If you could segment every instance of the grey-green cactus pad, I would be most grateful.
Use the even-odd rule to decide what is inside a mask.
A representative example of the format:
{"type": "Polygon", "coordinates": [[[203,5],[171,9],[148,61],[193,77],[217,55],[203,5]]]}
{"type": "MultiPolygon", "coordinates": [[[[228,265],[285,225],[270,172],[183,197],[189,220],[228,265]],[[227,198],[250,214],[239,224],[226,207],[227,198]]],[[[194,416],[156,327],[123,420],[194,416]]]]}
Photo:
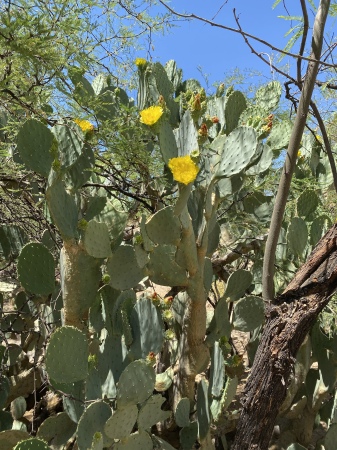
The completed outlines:
{"type": "Polygon", "coordinates": [[[104,430],[107,436],[113,439],[120,439],[127,438],[131,433],[136,422],[138,414],[138,409],[137,405],[132,404],[125,407],[121,409],[118,408],[108,420],[105,425],[104,430]]]}
{"type": "Polygon", "coordinates": [[[20,396],[16,398],[11,402],[11,406],[10,408],[13,419],[17,420],[21,418],[24,414],[26,412],[27,404],[25,398],[22,396],[20,396]]]}
{"type": "Polygon", "coordinates": [[[176,247],[167,245],[157,245],[150,254],[150,261],[148,264],[149,274],[153,282],[165,286],[186,286],[188,283],[188,279],[186,275],[186,270],[179,266],[175,261],[175,257],[176,247]]]}
{"type": "Polygon", "coordinates": [[[144,271],[138,265],[136,255],[133,246],[127,245],[123,245],[118,248],[109,259],[107,265],[107,271],[110,276],[110,285],[115,289],[123,290],[135,287],[144,277],[144,271]]]}
{"type": "Polygon", "coordinates": [[[95,220],[90,220],[87,224],[84,235],[84,246],[88,254],[96,258],[105,258],[111,256],[110,240],[108,228],[106,224],[98,222],[95,220]]]}
{"type": "Polygon", "coordinates": [[[62,448],[67,442],[74,434],[76,430],[76,424],[71,420],[66,412],[61,412],[54,416],[48,417],[41,425],[38,430],[37,437],[41,438],[50,443],[53,449],[62,448]]]}
{"type": "Polygon", "coordinates": [[[60,383],[72,383],[86,378],[88,371],[88,344],[86,335],[83,332],[76,328],[71,326],[65,326],[57,329],[51,336],[49,344],[47,348],[45,361],[47,372],[50,378],[60,383]]]}
{"type": "Polygon", "coordinates": [[[153,443],[151,438],[149,434],[145,432],[137,432],[132,434],[128,437],[128,438],[116,444],[115,447],[116,450],[153,450],[153,443]]]}
{"type": "Polygon", "coordinates": [[[290,121],[281,121],[283,122],[278,122],[274,124],[270,134],[268,138],[267,142],[274,151],[278,151],[288,146],[289,140],[293,125],[290,121]]]}
{"type": "Polygon", "coordinates": [[[156,244],[160,244],[169,245],[169,244],[176,245],[179,243],[181,231],[181,226],[178,217],[174,215],[174,211],[172,207],[167,207],[160,210],[152,216],[149,219],[146,223],[146,230],[147,234],[152,241],[156,244]]]}
{"type": "Polygon", "coordinates": [[[225,374],[225,366],[223,354],[218,341],[216,341],[211,351],[211,360],[210,379],[210,383],[212,396],[217,398],[220,397],[223,389],[225,374]]]}
{"type": "Polygon", "coordinates": [[[136,359],[145,358],[150,352],[159,353],[162,347],[164,326],[160,313],[151,300],[145,297],[141,297],[136,303],[131,313],[130,320],[132,331],[133,341],[131,347],[131,351],[136,359]]]}
{"type": "Polygon", "coordinates": [[[36,172],[45,177],[47,177],[54,159],[56,155],[52,155],[52,148],[54,136],[47,126],[35,119],[28,119],[20,129],[17,138],[17,149],[21,157],[27,168],[36,172]]]}
{"type": "Polygon", "coordinates": [[[47,443],[43,440],[36,438],[31,438],[20,442],[15,446],[13,450],[50,450],[50,448],[47,443]]]}
{"type": "Polygon", "coordinates": [[[138,421],[138,425],[139,429],[150,430],[152,426],[159,422],[162,422],[167,419],[171,415],[170,411],[164,411],[160,408],[165,401],[165,398],[158,394],[150,397],[146,402],[141,408],[139,412],[138,421]]]}
{"type": "Polygon", "coordinates": [[[239,91],[235,91],[231,94],[230,94],[226,102],[225,109],[225,116],[226,134],[228,134],[234,130],[237,127],[241,113],[246,109],[247,105],[246,99],[244,95],[239,91]]]}
{"type": "Polygon", "coordinates": [[[63,123],[58,124],[53,127],[52,131],[57,140],[58,144],[59,158],[60,156],[61,163],[64,168],[70,167],[75,163],[82,153],[82,151],[84,144],[83,133],[79,126],[73,122],[63,123]]]}
{"type": "Polygon", "coordinates": [[[172,385],[174,376],[174,372],[171,366],[166,371],[159,374],[156,374],[156,378],[155,389],[158,392],[163,392],[167,390],[172,385]]]}
{"type": "Polygon", "coordinates": [[[260,87],[257,91],[255,95],[255,100],[257,107],[262,109],[268,113],[274,110],[277,106],[279,102],[282,90],[281,84],[277,81],[272,81],[267,84],[260,87]]]}
{"type": "Polygon", "coordinates": [[[67,193],[62,180],[57,180],[47,187],[46,196],[49,211],[55,224],[59,230],[63,239],[65,240],[73,238],[77,236],[78,210],[74,198],[67,193]]]}
{"type": "Polygon", "coordinates": [[[262,297],[251,296],[247,296],[234,304],[233,326],[237,330],[245,332],[249,332],[252,331],[263,323],[264,319],[264,303],[262,297]]]}
{"type": "Polygon", "coordinates": [[[13,450],[13,449],[17,443],[25,439],[29,439],[31,437],[30,436],[27,432],[19,430],[8,430],[0,432],[0,446],[1,450],[13,450]]]}
{"type": "Polygon", "coordinates": [[[198,433],[200,440],[204,439],[208,434],[211,421],[211,417],[209,405],[208,392],[208,384],[205,380],[201,380],[198,385],[197,394],[197,413],[198,429],[198,433]]]}
{"type": "Polygon", "coordinates": [[[102,433],[105,447],[110,446],[113,442],[104,432],[104,427],[109,418],[111,417],[112,411],[108,404],[102,401],[98,401],[93,403],[86,409],[81,418],[78,424],[77,431],[77,443],[79,450],[86,450],[91,447],[94,435],[98,432],[102,433]]]}
{"type": "Polygon", "coordinates": [[[175,420],[178,426],[181,427],[188,427],[190,423],[190,418],[189,420],[190,412],[190,402],[188,398],[181,398],[181,399],[177,405],[176,409],[174,413],[175,420]]]}
{"type": "Polygon", "coordinates": [[[55,266],[53,256],[45,246],[39,243],[30,243],[23,247],[18,260],[17,270],[19,279],[23,287],[28,291],[38,295],[47,295],[53,292],[55,287],[55,266]]]}
{"type": "Polygon", "coordinates": [[[10,384],[9,380],[5,375],[1,375],[0,378],[0,408],[2,409],[5,405],[6,401],[10,391],[10,384]]]}
{"type": "Polygon", "coordinates": [[[243,269],[238,269],[230,275],[227,284],[224,296],[228,298],[230,301],[234,301],[242,297],[242,296],[252,283],[253,278],[252,274],[248,271],[243,269]]]}
{"type": "Polygon", "coordinates": [[[311,225],[310,234],[310,244],[314,246],[328,230],[331,226],[331,220],[327,215],[323,215],[314,219],[311,225]]]}
{"type": "Polygon", "coordinates": [[[293,217],[290,224],[288,228],[287,239],[290,250],[296,255],[302,255],[306,247],[308,240],[308,230],[306,222],[302,218],[298,217],[293,217]]]}
{"type": "Polygon", "coordinates": [[[175,138],[174,134],[170,125],[167,121],[161,121],[160,125],[159,134],[159,138],[160,148],[164,162],[168,164],[169,160],[178,156],[178,149],[175,138]]]}
{"type": "Polygon", "coordinates": [[[217,178],[226,177],[230,177],[241,172],[244,168],[248,166],[252,159],[255,155],[257,143],[257,137],[256,132],[253,128],[245,126],[238,127],[230,133],[225,141],[221,157],[219,169],[216,175],[217,178]]]}
{"type": "Polygon", "coordinates": [[[316,210],[316,209],[319,204],[319,199],[316,193],[312,190],[305,190],[300,196],[297,201],[297,211],[299,216],[304,218],[308,216],[316,210]]]}
{"type": "Polygon", "coordinates": [[[152,394],[155,384],[155,373],[152,367],[148,366],[145,361],[139,360],[133,362],[128,365],[121,375],[118,383],[117,398],[117,407],[122,408],[130,405],[144,402],[152,394]]]}
{"type": "Polygon", "coordinates": [[[189,426],[182,428],[179,433],[181,446],[183,450],[191,450],[193,447],[197,439],[198,431],[198,426],[197,422],[191,422],[189,426]]]}

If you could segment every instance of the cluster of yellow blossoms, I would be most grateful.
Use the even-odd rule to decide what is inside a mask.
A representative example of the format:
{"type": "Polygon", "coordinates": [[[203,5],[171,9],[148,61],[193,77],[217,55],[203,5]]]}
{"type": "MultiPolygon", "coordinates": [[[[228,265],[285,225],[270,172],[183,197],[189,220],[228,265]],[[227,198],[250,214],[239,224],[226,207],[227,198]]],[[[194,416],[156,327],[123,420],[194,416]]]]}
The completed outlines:
{"type": "MultiPolygon", "coordinates": [[[[174,180],[181,183],[186,185],[192,182],[196,179],[199,169],[189,154],[185,156],[173,158],[169,160],[168,165],[173,175],[174,180]]],[[[145,109],[140,112],[140,121],[144,124],[150,126],[156,124],[163,114],[165,112],[161,106],[152,106],[146,109],[145,109]]]]}
{"type": "Polygon", "coordinates": [[[146,59],[142,58],[136,58],[135,63],[136,66],[139,67],[144,67],[147,63],[146,59]]]}
{"type": "Polygon", "coordinates": [[[78,119],[74,119],[74,121],[81,129],[84,133],[91,132],[95,131],[94,130],[94,125],[89,122],[90,121],[78,119]]]}
{"type": "Polygon", "coordinates": [[[196,179],[199,169],[198,167],[192,159],[190,155],[186,155],[186,156],[174,158],[170,159],[168,165],[172,173],[175,180],[186,185],[192,182],[196,179]]]}
{"type": "Polygon", "coordinates": [[[139,120],[143,123],[149,126],[151,126],[158,122],[164,111],[162,107],[160,106],[152,106],[140,112],[141,119],[139,120]]]}

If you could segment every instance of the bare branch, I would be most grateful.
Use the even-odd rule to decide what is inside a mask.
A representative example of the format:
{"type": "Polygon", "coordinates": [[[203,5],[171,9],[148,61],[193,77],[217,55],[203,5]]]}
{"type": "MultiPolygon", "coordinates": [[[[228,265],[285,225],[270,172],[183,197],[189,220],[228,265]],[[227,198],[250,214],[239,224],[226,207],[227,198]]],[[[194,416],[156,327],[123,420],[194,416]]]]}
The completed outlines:
{"type": "Polygon", "coordinates": [[[173,14],[179,17],[187,19],[193,19],[201,21],[215,27],[227,30],[232,32],[241,34],[242,35],[255,40],[272,49],[272,50],[297,59],[299,58],[305,61],[318,63],[323,66],[329,67],[336,68],[336,64],[331,64],[316,59],[312,56],[309,58],[300,55],[285,51],[281,49],[258,37],[238,29],[237,29],[217,23],[213,21],[199,16],[193,13],[189,14],[185,14],[179,13],[167,5],[163,0],[159,0],[159,4],[160,3],[173,14]]]}
{"type": "MultiPolygon", "coordinates": [[[[309,22],[307,10],[306,5],[306,1],[304,0],[300,0],[303,16],[303,31],[301,43],[299,53],[302,57],[304,52],[307,38],[307,35],[309,27],[309,22]]],[[[300,85],[301,83],[302,77],[301,70],[301,66],[302,60],[298,58],[297,63],[297,80],[300,85]]]]}
{"type": "Polygon", "coordinates": [[[311,61],[308,65],[301,95],[293,128],[289,143],[284,165],[275,201],[274,209],[271,220],[270,229],[266,244],[263,268],[263,297],[265,301],[271,301],[274,296],[274,284],[273,280],[275,255],[278,238],[280,232],[286,204],[290,188],[293,173],[296,163],[297,155],[307,118],[310,103],[319,67],[319,60],[321,55],[323,40],[324,28],[328,13],[330,4],[330,0],[321,0],[315,19],[313,30],[313,34],[311,55],[311,61]]]}

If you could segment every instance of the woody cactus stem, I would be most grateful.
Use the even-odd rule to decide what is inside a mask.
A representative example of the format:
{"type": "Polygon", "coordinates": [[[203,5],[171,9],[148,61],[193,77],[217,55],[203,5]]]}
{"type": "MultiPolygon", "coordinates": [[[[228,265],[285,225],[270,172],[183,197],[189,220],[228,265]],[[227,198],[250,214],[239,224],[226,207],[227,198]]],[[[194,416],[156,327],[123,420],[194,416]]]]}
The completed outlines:
{"type": "MultiPolygon", "coordinates": [[[[182,397],[187,397],[193,405],[195,393],[195,376],[206,369],[210,358],[209,350],[204,341],[206,332],[206,307],[207,295],[204,284],[204,270],[208,241],[208,220],[205,220],[205,225],[202,238],[200,244],[196,244],[196,238],[193,231],[191,219],[185,206],[180,216],[182,227],[182,239],[181,243],[185,255],[186,267],[189,273],[189,283],[186,290],[187,298],[180,342],[180,358],[176,382],[174,386],[174,409],[182,397]]],[[[213,210],[215,214],[216,207],[214,206],[213,210]]]]}
{"type": "Polygon", "coordinates": [[[201,372],[207,367],[210,357],[208,349],[204,342],[206,331],[206,296],[204,290],[202,276],[197,272],[187,291],[188,296],[184,318],[180,343],[181,354],[176,382],[174,388],[174,407],[177,405],[181,398],[186,397],[193,403],[195,394],[194,388],[196,375],[201,372]]]}
{"type": "Polygon", "coordinates": [[[64,307],[64,324],[74,326],[80,329],[86,329],[84,320],[87,319],[89,309],[94,300],[100,281],[100,267],[101,261],[92,257],[79,245],[73,241],[65,241],[60,256],[61,284],[64,307]]]}

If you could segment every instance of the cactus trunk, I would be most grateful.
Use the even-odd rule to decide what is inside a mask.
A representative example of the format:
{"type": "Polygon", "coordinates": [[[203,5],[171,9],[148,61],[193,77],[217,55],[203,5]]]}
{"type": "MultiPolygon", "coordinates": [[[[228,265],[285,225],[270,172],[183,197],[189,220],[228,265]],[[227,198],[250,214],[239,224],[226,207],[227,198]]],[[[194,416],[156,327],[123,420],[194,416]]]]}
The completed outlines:
{"type": "Polygon", "coordinates": [[[100,260],[94,258],[87,254],[85,250],[79,245],[71,241],[65,241],[60,256],[61,278],[62,293],[64,305],[64,324],[74,326],[80,329],[87,329],[84,322],[88,315],[88,311],[95,298],[100,279],[100,260]]]}
{"type": "Polygon", "coordinates": [[[181,355],[178,367],[177,379],[174,388],[174,404],[177,405],[181,398],[186,397],[193,403],[195,394],[195,376],[206,369],[210,358],[208,346],[204,343],[206,331],[206,302],[207,298],[203,284],[203,278],[198,271],[187,290],[188,298],[186,303],[186,307],[180,343],[180,347],[181,355]]]}

